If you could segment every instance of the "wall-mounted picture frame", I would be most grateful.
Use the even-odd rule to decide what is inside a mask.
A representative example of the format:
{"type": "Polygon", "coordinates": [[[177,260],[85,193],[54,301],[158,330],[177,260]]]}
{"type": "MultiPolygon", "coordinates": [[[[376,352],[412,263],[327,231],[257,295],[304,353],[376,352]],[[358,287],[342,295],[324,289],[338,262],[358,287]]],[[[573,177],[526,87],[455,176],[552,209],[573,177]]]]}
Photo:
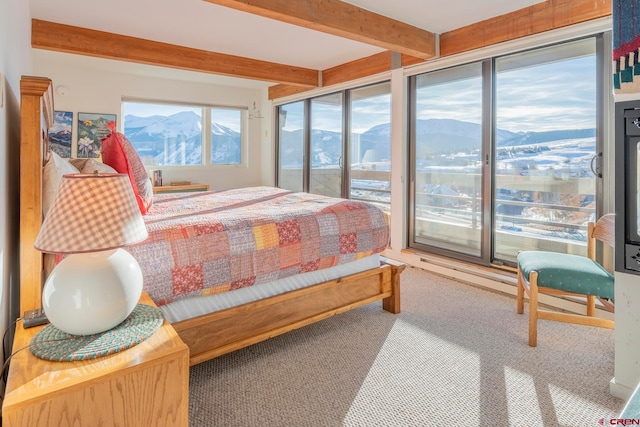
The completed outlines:
{"type": "Polygon", "coordinates": [[[101,155],[101,139],[111,133],[107,126],[111,122],[116,122],[117,114],[83,113],[78,113],[77,136],[77,158],[99,158],[101,155]]]}
{"type": "Polygon", "coordinates": [[[48,130],[49,144],[49,148],[61,157],[66,158],[71,158],[72,129],[73,119],[73,113],[65,111],[54,111],[54,121],[52,127],[48,130]]]}

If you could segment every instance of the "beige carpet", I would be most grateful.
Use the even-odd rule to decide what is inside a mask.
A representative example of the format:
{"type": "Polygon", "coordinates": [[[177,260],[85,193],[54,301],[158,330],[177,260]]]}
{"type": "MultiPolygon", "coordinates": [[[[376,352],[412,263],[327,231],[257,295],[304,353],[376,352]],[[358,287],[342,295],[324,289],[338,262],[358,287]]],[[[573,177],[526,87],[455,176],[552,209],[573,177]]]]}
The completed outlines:
{"type": "Polygon", "coordinates": [[[527,316],[516,314],[515,298],[483,290],[413,268],[407,268],[402,277],[402,314],[394,315],[383,311],[378,303],[348,312],[191,368],[190,385],[190,426],[197,426],[463,426],[598,426],[600,419],[614,419],[625,403],[609,395],[609,380],[613,377],[614,331],[547,321],[540,322],[537,348],[527,346],[527,316]]]}

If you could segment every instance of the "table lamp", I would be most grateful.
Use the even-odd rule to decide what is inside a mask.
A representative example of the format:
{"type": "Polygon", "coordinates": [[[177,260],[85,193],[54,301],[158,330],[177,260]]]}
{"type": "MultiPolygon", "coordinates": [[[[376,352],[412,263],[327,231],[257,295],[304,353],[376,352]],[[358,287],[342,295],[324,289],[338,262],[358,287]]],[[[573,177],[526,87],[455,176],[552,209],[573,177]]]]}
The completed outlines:
{"type": "Polygon", "coordinates": [[[64,332],[75,335],[90,335],[106,331],[118,325],[133,311],[141,296],[143,281],[141,269],[134,257],[121,247],[144,241],[149,235],[137,205],[129,178],[126,174],[71,174],[63,176],[58,192],[35,241],[35,248],[45,253],[68,254],[54,269],[46,280],[43,290],[43,310],[53,325],[64,332]]]}

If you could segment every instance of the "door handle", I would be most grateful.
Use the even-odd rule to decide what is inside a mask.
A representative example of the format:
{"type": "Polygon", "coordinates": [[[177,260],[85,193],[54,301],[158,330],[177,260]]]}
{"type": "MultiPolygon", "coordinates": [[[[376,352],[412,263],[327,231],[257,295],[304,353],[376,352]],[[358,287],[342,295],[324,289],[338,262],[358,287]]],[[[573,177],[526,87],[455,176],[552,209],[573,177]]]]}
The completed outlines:
{"type": "Polygon", "coordinates": [[[603,177],[601,164],[601,160],[603,156],[603,152],[598,153],[592,157],[590,164],[590,168],[592,172],[596,177],[601,178],[603,177]],[[594,164],[595,162],[595,166],[594,168],[594,164]]]}

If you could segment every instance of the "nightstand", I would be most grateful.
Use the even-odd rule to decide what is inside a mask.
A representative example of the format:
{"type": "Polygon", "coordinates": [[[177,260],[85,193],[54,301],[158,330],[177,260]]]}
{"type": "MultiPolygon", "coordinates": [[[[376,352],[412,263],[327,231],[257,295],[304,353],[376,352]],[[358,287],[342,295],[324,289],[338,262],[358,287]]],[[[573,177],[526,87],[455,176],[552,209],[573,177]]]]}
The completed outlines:
{"type": "Polygon", "coordinates": [[[205,191],[209,191],[209,184],[197,184],[193,184],[183,185],[153,186],[153,192],[157,194],[158,193],[169,193],[186,192],[205,191]]]}
{"type": "MultiPolygon", "coordinates": [[[[20,426],[83,426],[88,425],[155,426],[188,426],[188,414],[189,350],[166,319],[162,326],[150,338],[122,352],[91,360],[75,362],[52,362],[35,358],[28,349],[23,349],[44,326],[24,329],[21,321],[17,324],[13,348],[16,353],[11,360],[2,412],[2,423],[5,427],[20,426]]],[[[144,294],[139,302],[154,306],[148,295],[144,294]]]]}

